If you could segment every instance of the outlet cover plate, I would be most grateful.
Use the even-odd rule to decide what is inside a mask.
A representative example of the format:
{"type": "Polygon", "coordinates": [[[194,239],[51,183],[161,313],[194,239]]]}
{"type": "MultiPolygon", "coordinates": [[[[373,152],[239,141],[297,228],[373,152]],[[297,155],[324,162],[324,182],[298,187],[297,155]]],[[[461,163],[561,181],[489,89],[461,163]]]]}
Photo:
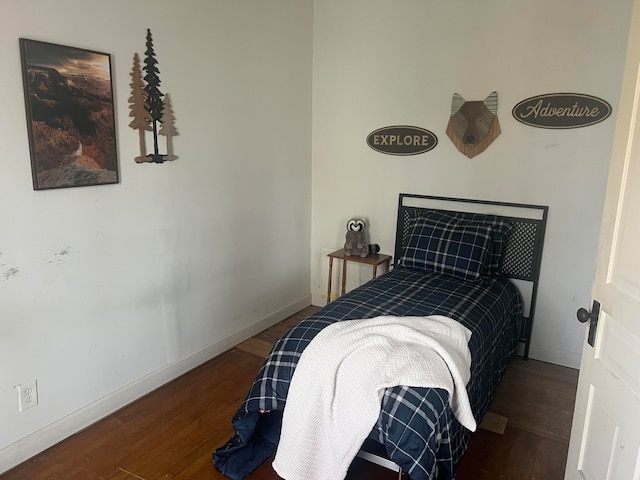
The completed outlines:
{"type": "Polygon", "coordinates": [[[38,401],[37,384],[36,380],[34,380],[18,386],[18,391],[19,411],[21,412],[38,405],[38,401]]]}

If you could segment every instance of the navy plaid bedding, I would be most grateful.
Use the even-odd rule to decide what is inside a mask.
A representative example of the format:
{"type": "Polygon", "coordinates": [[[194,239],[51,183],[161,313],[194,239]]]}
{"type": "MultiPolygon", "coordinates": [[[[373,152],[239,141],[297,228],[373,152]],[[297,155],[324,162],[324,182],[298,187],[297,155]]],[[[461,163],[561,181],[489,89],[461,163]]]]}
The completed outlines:
{"type": "Polygon", "coordinates": [[[403,256],[398,260],[398,264],[409,268],[423,270],[428,273],[434,273],[459,277],[464,280],[476,281],[481,277],[486,266],[492,245],[492,226],[480,224],[474,224],[455,218],[445,221],[428,219],[419,217],[414,222],[407,241],[403,256]]]}
{"type": "MultiPolygon", "coordinates": [[[[241,479],[276,451],[282,412],[285,404],[290,381],[301,353],[318,332],[328,325],[340,320],[370,318],[382,315],[411,316],[444,315],[459,321],[472,331],[469,343],[472,358],[471,379],[467,387],[474,415],[479,423],[494,396],[495,390],[505,371],[509,359],[515,352],[523,327],[521,297],[514,285],[505,277],[485,277],[475,282],[465,282],[460,279],[398,267],[392,271],[367,283],[332,302],[291,329],[280,338],[267,358],[246,398],[233,419],[236,436],[214,453],[214,465],[231,479],[241,479]]],[[[448,405],[448,393],[440,389],[398,386],[386,389],[381,406],[381,414],[369,437],[384,444],[388,457],[402,467],[412,480],[455,479],[455,466],[466,449],[471,433],[459,424],[448,405]]]]}

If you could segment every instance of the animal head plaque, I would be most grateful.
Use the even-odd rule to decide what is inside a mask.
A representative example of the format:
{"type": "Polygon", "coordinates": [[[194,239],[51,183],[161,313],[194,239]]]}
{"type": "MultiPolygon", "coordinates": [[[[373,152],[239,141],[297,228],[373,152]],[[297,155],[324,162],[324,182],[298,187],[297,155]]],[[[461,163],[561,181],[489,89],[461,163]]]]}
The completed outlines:
{"type": "Polygon", "coordinates": [[[452,101],[451,117],[447,126],[446,133],[459,151],[471,158],[481,153],[500,135],[501,131],[497,115],[498,94],[494,91],[483,101],[466,101],[458,93],[454,93],[452,101]]]}

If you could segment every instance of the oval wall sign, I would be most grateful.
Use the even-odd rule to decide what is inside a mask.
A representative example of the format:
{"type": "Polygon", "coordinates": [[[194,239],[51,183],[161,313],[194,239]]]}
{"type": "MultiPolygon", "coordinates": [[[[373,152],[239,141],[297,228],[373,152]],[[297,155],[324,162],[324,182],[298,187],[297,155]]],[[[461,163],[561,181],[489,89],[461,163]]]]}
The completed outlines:
{"type": "Polygon", "coordinates": [[[535,96],[524,100],[515,105],[512,112],[515,119],[527,125],[540,128],[561,129],[575,128],[589,126],[601,122],[610,116],[612,109],[609,103],[599,98],[584,94],[562,93],[554,93],[535,96]]]}
{"type": "Polygon", "coordinates": [[[370,133],[367,138],[367,143],[372,149],[381,153],[393,155],[414,155],[424,153],[432,149],[436,146],[438,141],[436,136],[431,132],[422,128],[411,126],[386,126],[378,129],[370,133]]]}

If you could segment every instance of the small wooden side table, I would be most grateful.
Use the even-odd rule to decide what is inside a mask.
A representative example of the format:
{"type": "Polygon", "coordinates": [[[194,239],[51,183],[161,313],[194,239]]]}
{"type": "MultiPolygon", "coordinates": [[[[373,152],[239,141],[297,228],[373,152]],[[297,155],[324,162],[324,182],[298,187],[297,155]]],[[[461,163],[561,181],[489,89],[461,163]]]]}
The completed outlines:
{"type": "Polygon", "coordinates": [[[329,260],[328,290],[327,293],[327,303],[331,301],[333,260],[336,259],[343,259],[341,283],[341,295],[345,295],[346,285],[346,277],[347,263],[350,261],[365,264],[372,265],[373,269],[373,279],[377,276],[377,266],[383,264],[385,269],[385,274],[389,271],[391,259],[391,255],[381,254],[370,254],[365,257],[349,255],[345,255],[344,249],[341,249],[328,254],[329,260]]]}

